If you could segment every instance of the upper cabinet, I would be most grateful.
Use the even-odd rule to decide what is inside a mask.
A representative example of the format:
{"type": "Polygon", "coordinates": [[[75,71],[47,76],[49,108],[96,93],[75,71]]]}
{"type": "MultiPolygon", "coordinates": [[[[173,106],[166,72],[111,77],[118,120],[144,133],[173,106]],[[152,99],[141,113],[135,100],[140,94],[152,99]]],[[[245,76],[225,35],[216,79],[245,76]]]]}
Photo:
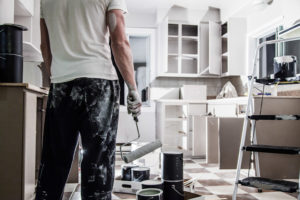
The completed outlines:
{"type": "Polygon", "coordinates": [[[160,37],[158,37],[158,55],[159,65],[158,76],[175,77],[197,77],[199,74],[199,29],[197,24],[192,24],[179,22],[169,21],[167,17],[160,26],[158,30],[160,37]]]}
{"type": "Polygon", "coordinates": [[[169,20],[168,15],[158,27],[157,32],[157,76],[164,77],[178,77],[197,78],[199,77],[218,78],[226,76],[232,76],[245,75],[246,69],[246,46],[247,20],[244,18],[230,18],[227,22],[222,25],[220,18],[220,10],[216,8],[210,7],[204,15],[198,24],[193,23],[189,23],[183,20],[179,21],[169,20]]]}
{"type": "Polygon", "coordinates": [[[222,25],[222,32],[221,30],[222,37],[222,76],[231,76],[246,75],[246,46],[247,36],[246,38],[247,32],[247,20],[244,18],[230,18],[227,22],[222,25]]]}

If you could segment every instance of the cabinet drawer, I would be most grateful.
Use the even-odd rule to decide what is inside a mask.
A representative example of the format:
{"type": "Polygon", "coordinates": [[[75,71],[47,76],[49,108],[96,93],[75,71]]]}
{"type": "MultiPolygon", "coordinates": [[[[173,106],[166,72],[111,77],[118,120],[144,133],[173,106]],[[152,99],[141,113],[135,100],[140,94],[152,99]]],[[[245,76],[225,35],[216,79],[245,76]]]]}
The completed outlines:
{"type": "Polygon", "coordinates": [[[189,104],[188,113],[188,115],[206,115],[207,111],[207,108],[206,104],[189,104]]]}

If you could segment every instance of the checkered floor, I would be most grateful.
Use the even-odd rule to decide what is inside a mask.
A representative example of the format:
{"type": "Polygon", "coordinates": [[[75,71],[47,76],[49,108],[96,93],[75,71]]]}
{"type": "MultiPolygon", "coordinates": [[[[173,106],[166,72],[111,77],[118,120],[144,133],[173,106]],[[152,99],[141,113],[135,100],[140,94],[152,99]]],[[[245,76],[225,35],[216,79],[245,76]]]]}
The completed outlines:
{"type": "MultiPolygon", "coordinates": [[[[235,176],[235,170],[219,170],[216,164],[205,164],[205,160],[184,160],[184,172],[185,178],[197,178],[198,180],[195,185],[195,189],[194,193],[201,195],[203,198],[203,200],[221,200],[232,199],[232,194],[234,186],[235,176]]],[[[247,187],[240,186],[238,192],[238,200],[296,200],[298,194],[296,193],[291,194],[287,193],[270,191],[265,191],[262,193],[258,193],[256,189],[247,187]]],[[[65,195],[64,200],[81,200],[80,195],[80,187],[75,184],[66,186],[65,195]]],[[[136,199],[135,195],[121,194],[114,194],[113,199],[123,199],[132,200],[136,199]]],[[[116,175],[120,175],[122,162],[120,159],[117,159],[116,164],[116,175]]],[[[248,170],[243,170],[241,179],[247,177],[248,170]]],[[[299,180],[292,180],[297,182],[299,180]]]]}

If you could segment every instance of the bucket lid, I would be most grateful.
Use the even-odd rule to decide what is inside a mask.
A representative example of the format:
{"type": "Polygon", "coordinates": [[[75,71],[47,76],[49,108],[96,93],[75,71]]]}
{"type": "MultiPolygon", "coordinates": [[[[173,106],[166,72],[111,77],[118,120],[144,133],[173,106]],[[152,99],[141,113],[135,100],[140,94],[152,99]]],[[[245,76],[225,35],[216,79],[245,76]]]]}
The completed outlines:
{"type": "Polygon", "coordinates": [[[148,171],[151,169],[148,167],[135,167],[137,168],[132,168],[132,171],[148,171]]]}
{"type": "Polygon", "coordinates": [[[16,24],[12,24],[6,23],[8,24],[4,24],[0,25],[0,28],[10,27],[18,29],[23,31],[27,31],[29,29],[27,27],[20,25],[16,24]]]}
{"type": "Polygon", "coordinates": [[[163,181],[161,180],[144,180],[146,181],[142,181],[142,185],[158,185],[163,184],[163,181]]]}

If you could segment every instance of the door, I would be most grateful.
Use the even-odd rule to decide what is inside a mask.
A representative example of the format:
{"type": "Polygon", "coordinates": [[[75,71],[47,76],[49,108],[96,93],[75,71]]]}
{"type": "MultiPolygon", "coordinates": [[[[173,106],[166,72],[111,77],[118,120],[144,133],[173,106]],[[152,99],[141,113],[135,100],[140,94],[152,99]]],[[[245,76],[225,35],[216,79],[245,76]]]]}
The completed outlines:
{"type": "Polygon", "coordinates": [[[221,32],[221,25],[218,23],[211,21],[209,21],[209,73],[215,75],[221,75],[222,60],[221,56],[222,52],[221,45],[222,45],[221,32]]]}

